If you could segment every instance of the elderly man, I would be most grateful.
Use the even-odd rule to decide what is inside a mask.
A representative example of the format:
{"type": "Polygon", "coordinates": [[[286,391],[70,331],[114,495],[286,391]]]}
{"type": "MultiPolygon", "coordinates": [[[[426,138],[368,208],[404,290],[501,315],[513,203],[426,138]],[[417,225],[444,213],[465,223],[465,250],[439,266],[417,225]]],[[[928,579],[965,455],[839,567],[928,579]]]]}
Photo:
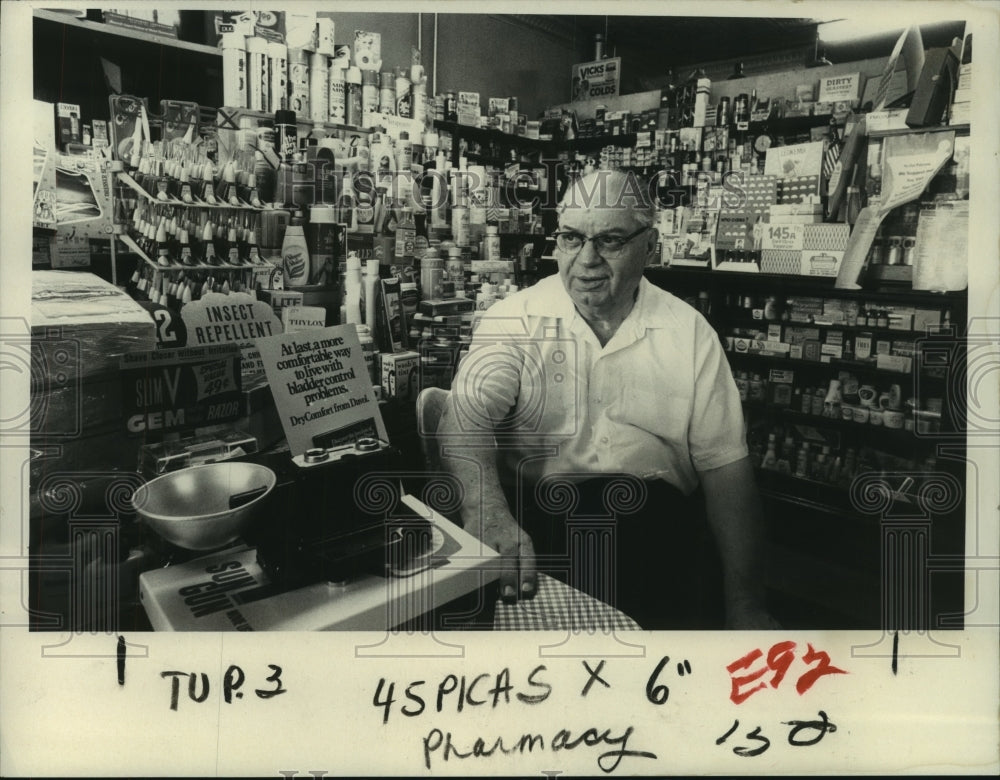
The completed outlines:
{"type": "Polygon", "coordinates": [[[644,279],[642,271],[658,242],[646,186],[631,174],[601,171],[583,177],[570,187],[560,205],[556,249],[559,273],[494,305],[478,325],[470,351],[460,368],[438,430],[444,465],[465,487],[460,516],[466,528],[502,555],[501,595],[508,601],[535,595],[537,568],[571,575],[571,582],[614,604],[649,629],[724,627],[739,628],[777,627],[764,609],[757,563],[760,511],[746,444],[739,396],[715,331],[696,310],[644,279]],[[717,613],[697,584],[705,585],[713,560],[721,566],[717,613]],[[572,541],[567,527],[599,528],[602,516],[610,519],[610,543],[599,533],[588,541],[572,541]],[[705,515],[718,549],[702,544],[705,515]]]}

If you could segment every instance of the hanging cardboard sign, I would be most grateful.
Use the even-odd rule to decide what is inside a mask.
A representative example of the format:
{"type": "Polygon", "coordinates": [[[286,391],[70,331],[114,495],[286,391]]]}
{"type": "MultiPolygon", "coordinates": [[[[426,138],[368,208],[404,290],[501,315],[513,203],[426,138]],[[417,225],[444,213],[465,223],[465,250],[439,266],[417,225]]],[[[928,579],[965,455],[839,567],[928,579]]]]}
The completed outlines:
{"type": "Polygon", "coordinates": [[[613,97],[619,95],[620,83],[621,59],[616,57],[590,62],[576,64],[572,66],[572,76],[571,97],[572,101],[577,101],[613,97]]]}
{"type": "Polygon", "coordinates": [[[345,325],[292,333],[259,339],[257,343],[281,423],[293,457],[313,447],[329,447],[353,441],[360,436],[371,436],[388,440],[355,326],[345,325]]]}

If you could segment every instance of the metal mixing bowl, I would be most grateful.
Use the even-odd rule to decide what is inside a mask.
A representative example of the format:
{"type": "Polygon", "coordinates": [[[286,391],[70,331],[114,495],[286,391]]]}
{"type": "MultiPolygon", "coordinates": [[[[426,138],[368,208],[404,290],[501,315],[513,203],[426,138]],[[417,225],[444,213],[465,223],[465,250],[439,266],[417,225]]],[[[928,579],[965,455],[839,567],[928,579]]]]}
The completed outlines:
{"type": "Polygon", "coordinates": [[[234,462],[208,464],[186,468],[155,478],[135,491],[132,501],[138,516],[165,540],[179,547],[190,550],[208,550],[217,548],[237,539],[263,500],[276,484],[276,475],[271,469],[254,463],[234,462]]]}

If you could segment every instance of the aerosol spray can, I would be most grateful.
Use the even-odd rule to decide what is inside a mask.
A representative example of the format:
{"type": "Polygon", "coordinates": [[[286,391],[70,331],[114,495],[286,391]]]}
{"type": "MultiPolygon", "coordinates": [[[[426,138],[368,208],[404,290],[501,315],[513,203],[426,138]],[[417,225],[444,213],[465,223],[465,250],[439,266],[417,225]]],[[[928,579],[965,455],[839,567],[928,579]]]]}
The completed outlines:
{"type": "Polygon", "coordinates": [[[300,116],[311,117],[310,100],[309,53],[302,49],[293,49],[289,51],[288,70],[289,92],[289,103],[288,108],[300,116]]]}
{"type": "Polygon", "coordinates": [[[287,85],[288,71],[288,49],[285,44],[276,42],[268,42],[269,69],[270,73],[269,87],[270,91],[269,100],[270,109],[276,111],[288,107],[287,85]]]}
{"type": "Polygon", "coordinates": [[[247,52],[245,48],[245,38],[241,34],[233,33],[225,33],[222,37],[223,81],[223,101],[226,106],[243,108],[248,106],[247,77],[247,52]]]}
{"type": "Polygon", "coordinates": [[[345,124],[357,127],[362,126],[363,116],[363,111],[361,85],[361,70],[355,66],[350,66],[345,73],[345,124]]]}
{"type": "Polygon", "coordinates": [[[326,54],[318,53],[311,53],[310,58],[310,89],[309,102],[311,114],[310,118],[315,122],[329,122],[329,106],[328,101],[329,77],[326,54]]]}
{"type": "Polygon", "coordinates": [[[390,71],[380,73],[379,106],[379,112],[385,115],[395,115],[396,109],[395,76],[394,72],[390,71]]]}
{"type": "Polygon", "coordinates": [[[332,60],[329,69],[329,106],[328,121],[337,124],[344,124],[346,119],[346,97],[344,75],[344,70],[339,64],[337,60],[332,60]]]}

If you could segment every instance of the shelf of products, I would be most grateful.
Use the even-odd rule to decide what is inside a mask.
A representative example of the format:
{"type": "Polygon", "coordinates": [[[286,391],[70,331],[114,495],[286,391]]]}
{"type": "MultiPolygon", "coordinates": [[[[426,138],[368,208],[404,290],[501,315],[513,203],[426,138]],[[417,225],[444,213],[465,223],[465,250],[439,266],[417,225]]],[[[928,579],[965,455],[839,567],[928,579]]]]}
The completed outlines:
{"type": "Polygon", "coordinates": [[[217,48],[181,40],[132,28],[82,19],[68,13],[42,9],[33,9],[32,13],[35,19],[64,25],[77,31],[115,38],[125,41],[157,44],[187,53],[221,58],[222,52],[217,48]]]}

